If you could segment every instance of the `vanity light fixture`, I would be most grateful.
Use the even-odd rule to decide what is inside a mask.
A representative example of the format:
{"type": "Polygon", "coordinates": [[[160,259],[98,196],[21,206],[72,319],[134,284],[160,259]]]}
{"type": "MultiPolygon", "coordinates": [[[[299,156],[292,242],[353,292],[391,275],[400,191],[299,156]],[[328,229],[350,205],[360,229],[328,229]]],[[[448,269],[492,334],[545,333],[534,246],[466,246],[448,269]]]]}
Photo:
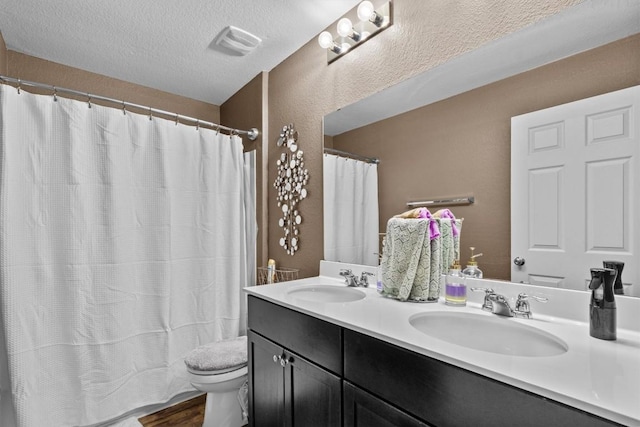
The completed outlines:
{"type": "Polygon", "coordinates": [[[337,30],[338,34],[342,37],[347,37],[351,39],[357,43],[362,39],[362,35],[354,29],[352,23],[350,19],[345,17],[339,20],[337,26],[337,30]]]}
{"type": "Polygon", "coordinates": [[[318,42],[321,47],[330,51],[337,55],[341,53],[342,48],[334,41],[333,37],[329,31],[325,31],[320,34],[318,38],[318,42]]]}
{"type": "Polygon", "coordinates": [[[374,24],[378,28],[382,26],[384,22],[384,17],[378,13],[376,11],[371,1],[362,1],[359,5],[357,9],[357,13],[358,17],[361,21],[369,21],[374,24]]]}
{"type": "Polygon", "coordinates": [[[327,50],[327,62],[330,63],[362,44],[375,35],[392,25],[392,6],[391,2],[385,3],[376,9],[371,1],[362,1],[357,8],[357,16],[359,20],[355,25],[352,20],[346,16],[340,19],[337,23],[337,37],[335,37],[328,31],[323,31],[318,38],[318,43],[322,48],[327,50]]]}

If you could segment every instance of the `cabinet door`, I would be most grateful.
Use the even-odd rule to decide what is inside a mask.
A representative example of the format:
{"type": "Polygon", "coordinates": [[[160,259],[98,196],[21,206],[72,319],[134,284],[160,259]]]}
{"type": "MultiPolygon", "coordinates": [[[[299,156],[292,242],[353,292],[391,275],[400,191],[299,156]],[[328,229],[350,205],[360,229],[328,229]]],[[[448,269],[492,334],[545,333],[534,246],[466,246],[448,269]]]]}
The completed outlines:
{"type": "Polygon", "coordinates": [[[292,353],[285,353],[286,364],[285,369],[285,412],[287,416],[287,426],[294,427],[315,427],[340,426],[342,402],[340,378],[292,353]]]}
{"type": "Polygon", "coordinates": [[[344,410],[343,427],[427,427],[428,425],[424,423],[368,393],[344,381],[344,397],[343,404],[344,410]]]}
{"type": "Polygon", "coordinates": [[[275,304],[250,295],[248,299],[248,310],[249,316],[248,323],[249,329],[292,351],[310,361],[342,377],[342,328],[337,325],[316,318],[275,304]]]}
{"type": "Polygon", "coordinates": [[[249,342],[248,347],[249,387],[250,424],[252,427],[273,426],[285,426],[284,397],[284,382],[283,369],[277,358],[283,354],[282,348],[250,331],[248,335],[249,342]]]}

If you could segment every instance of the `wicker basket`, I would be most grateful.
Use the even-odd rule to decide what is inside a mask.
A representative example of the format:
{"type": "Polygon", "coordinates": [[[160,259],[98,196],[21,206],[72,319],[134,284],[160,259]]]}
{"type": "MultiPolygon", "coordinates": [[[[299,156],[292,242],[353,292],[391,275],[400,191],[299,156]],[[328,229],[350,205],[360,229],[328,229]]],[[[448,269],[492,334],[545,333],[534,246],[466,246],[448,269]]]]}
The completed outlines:
{"type": "MultiPolygon", "coordinates": [[[[298,278],[299,269],[281,268],[277,268],[275,271],[275,279],[273,283],[280,282],[295,280],[298,278]]],[[[263,285],[268,284],[268,267],[258,267],[257,276],[257,285],[263,285]]]]}

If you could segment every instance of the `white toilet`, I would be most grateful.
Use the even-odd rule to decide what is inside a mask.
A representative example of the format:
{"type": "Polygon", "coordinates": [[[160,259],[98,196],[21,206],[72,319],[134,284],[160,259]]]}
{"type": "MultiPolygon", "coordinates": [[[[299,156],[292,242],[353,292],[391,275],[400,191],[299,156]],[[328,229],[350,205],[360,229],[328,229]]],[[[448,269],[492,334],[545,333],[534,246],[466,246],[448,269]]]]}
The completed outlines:
{"type": "Polygon", "coordinates": [[[244,386],[248,376],[247,359],[247,339],[245,335],[234,339],[219,341],[201,346],[189,353],[185,359],[190,383],[197,389],[207,393],[203,427],[239,427],[247,424],[246,411],[246,387],[244,386]]]}

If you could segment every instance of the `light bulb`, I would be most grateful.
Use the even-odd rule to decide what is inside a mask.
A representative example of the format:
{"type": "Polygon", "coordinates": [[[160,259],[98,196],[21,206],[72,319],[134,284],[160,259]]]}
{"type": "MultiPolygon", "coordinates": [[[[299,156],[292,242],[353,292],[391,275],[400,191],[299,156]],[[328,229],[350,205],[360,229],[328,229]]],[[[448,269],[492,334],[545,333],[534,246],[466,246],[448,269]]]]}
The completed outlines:
{"type": "Polygon", "coordinates": [[[352,22],[347,18],[343,18],[338,21],[337,26],[337,31],[339,35],[343,37],[347,37],[352,34],[353,30],[352,22]]]}
{"type": "Polygon", "coordinates": [[[358,17],[361,21],[369,21],[374,13],[375,11],[373,4],[369,1],[362,1],[359,5],[357,9],[357,13],[358,17]]]}
{"type": "Polygon", "coordinates": [[[321,33],[320,34],[318,38],[318,42],[321,47],[325,49],[332,48],[330,47],[334,46],[334,42],[333,37],[330,32],[326,31],[325,31],[321,33]]]}

